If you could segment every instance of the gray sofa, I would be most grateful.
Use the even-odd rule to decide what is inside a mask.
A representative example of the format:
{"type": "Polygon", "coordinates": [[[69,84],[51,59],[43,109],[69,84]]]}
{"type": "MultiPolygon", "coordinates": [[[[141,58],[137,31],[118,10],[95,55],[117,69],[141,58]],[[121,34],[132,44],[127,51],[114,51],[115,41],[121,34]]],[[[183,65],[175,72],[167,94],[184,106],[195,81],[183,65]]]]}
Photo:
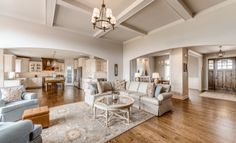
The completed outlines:
{"type": "Polygon", "coordinates": [[[153,114],[157,116],[160,116],[167,112],[172,110],[173,107],[171,99],[172,97],[171,90],[171,86],[169,85],[160,84],[158,85],[162,87],[162,91],[160,95],[158,95],[158,98],[154,97],[151,97],[147,96],[147,93],[148,83],[144,82],[129,82],[131,83],[127,83],[127,90],[122,93],[130,96],[135,99],[135,104],[133,105],[140,109],[144,110],[153,114]]]}
{"type": "MultiPolygon", "coordinates": [[[[126,90],[119,90],[120,94],[125,95],[132,97],[135,101],[134,105],[133,106],[139,109],[144,110],[153,114],[157,116],[160,116],[167,112],[172,110],[173,107],[171,99],[172,97],[171,90],[171,86],[169,85],[164,85],[160,84],[159,86],[163,87],[162,88],[162,93],[157,96],[159,97],[150,97],[147,95],[147,91],[148,85],[150,83],[144,82],[127,82],[126,85],[126,90]]],[[[85,90],[85,102],[92,106],[96,98],[102,96],[107,95],[112,93],[112,91],[106,91],[108,92],[98,94],[93,92],[95,91],[89,88],[88,88],[86,89],[85,90]]]]}
{"type": "MultiPolygon", "coordinates": [[[[24,110],[37,107],[39,106],[38,102],[37,95],[36,93],[23,92],[22,95],[22,100],[20,100],[12,102],[6,102],[2,100],[2,94],[0,90],[0,122],[12,122],[20,120],[22,117],[22,113],[23,115],[24,110]]],[[[14,88],[16,87],[11,87],[14,88]]]]}
{"type": "Polygon", "coordinates": [[[42,143],[41,133],[42,131],[42,126],[40,125],[33,125],[32,121],[28,120],[23,120],[25,121],[11,122],[0,122],[0,143],[42,143]]]}

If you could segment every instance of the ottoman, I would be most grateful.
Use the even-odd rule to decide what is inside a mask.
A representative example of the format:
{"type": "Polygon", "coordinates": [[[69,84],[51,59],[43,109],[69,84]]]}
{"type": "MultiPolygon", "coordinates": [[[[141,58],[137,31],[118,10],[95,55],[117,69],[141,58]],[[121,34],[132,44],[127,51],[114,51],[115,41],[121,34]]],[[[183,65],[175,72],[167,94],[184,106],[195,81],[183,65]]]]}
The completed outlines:
{"type": "Polygon", "coordinates": [[[25,110],[22,117],[22,120],[27,120],[25,119],[32,120],[33,123],[36,124],[41,124],[43,128],[45,128],[49,127],[49,110],[47,106],[43,106],[43,107],[34,108],[25,110]]]}

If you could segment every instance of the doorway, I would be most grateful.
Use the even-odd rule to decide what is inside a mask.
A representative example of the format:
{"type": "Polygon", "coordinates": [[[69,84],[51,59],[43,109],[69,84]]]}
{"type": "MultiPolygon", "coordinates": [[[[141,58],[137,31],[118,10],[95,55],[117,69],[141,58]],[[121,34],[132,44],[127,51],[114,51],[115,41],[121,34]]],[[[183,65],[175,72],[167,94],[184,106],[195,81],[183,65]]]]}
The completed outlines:
{"type": "Polygon", "coordinates": [[[67,66],[66,69],[66,85],[73,85],[73,67],[71,66],[67,66]]]}
{"type": "Polygon", "coordinates": [[[236,84],[235,75],[235,62],[236,58],[224,58],[220,59],[209,59],[208,62],[208,76],[209,80],[208,81],[209,89],[212,90],[232,91],[235,91],[236,84]]]}

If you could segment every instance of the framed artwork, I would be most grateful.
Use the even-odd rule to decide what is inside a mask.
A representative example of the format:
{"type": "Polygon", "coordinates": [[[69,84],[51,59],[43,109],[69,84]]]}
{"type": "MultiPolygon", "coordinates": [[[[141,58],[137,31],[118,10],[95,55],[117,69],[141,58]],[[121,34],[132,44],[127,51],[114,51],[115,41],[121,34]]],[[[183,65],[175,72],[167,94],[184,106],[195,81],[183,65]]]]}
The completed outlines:
{"type": "Polygon", "coordinates": [[[118,64],[115,64],[114,67],[114,75],[117,76],[118,76],[118,64]]]}
{"type": "Polygon", "coordinates": [[[188,72],[187,63],[183,63],[183,72],[188,72]]]}

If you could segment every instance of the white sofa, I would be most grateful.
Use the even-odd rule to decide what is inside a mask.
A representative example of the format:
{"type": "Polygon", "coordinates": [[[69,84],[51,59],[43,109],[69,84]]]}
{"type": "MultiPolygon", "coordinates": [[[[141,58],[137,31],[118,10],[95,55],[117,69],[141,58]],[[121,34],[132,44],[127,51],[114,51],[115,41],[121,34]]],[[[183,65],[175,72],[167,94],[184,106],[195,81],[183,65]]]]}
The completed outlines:
{"type": "MultiPolygon", "coordinates": [[[[118,91],[121,93],[119,94],[126,95],[132,97],[135,101],[134,105],[133,106],[139,109],[144,110],[153,114],[157,116],[160,116],[169,111],[171,111],[173,106],[172,103],[171,99],[172,95],[170,92],[171,88],[170,85],[159,85],[162,86],[163,92],[157,97],[159,98],[154,97],[150,97],[147,95],[148,83],[146,82],[127,82],[126,85],[126,90],[118,91]]],[[[95,94],[92,90],[88,88],[89,89],[85,89],[85,102],[92,106],[96,98],[99,97],[110,94],[113,92],[111,91],[107,91],[101,94],[95,94]]]]}

